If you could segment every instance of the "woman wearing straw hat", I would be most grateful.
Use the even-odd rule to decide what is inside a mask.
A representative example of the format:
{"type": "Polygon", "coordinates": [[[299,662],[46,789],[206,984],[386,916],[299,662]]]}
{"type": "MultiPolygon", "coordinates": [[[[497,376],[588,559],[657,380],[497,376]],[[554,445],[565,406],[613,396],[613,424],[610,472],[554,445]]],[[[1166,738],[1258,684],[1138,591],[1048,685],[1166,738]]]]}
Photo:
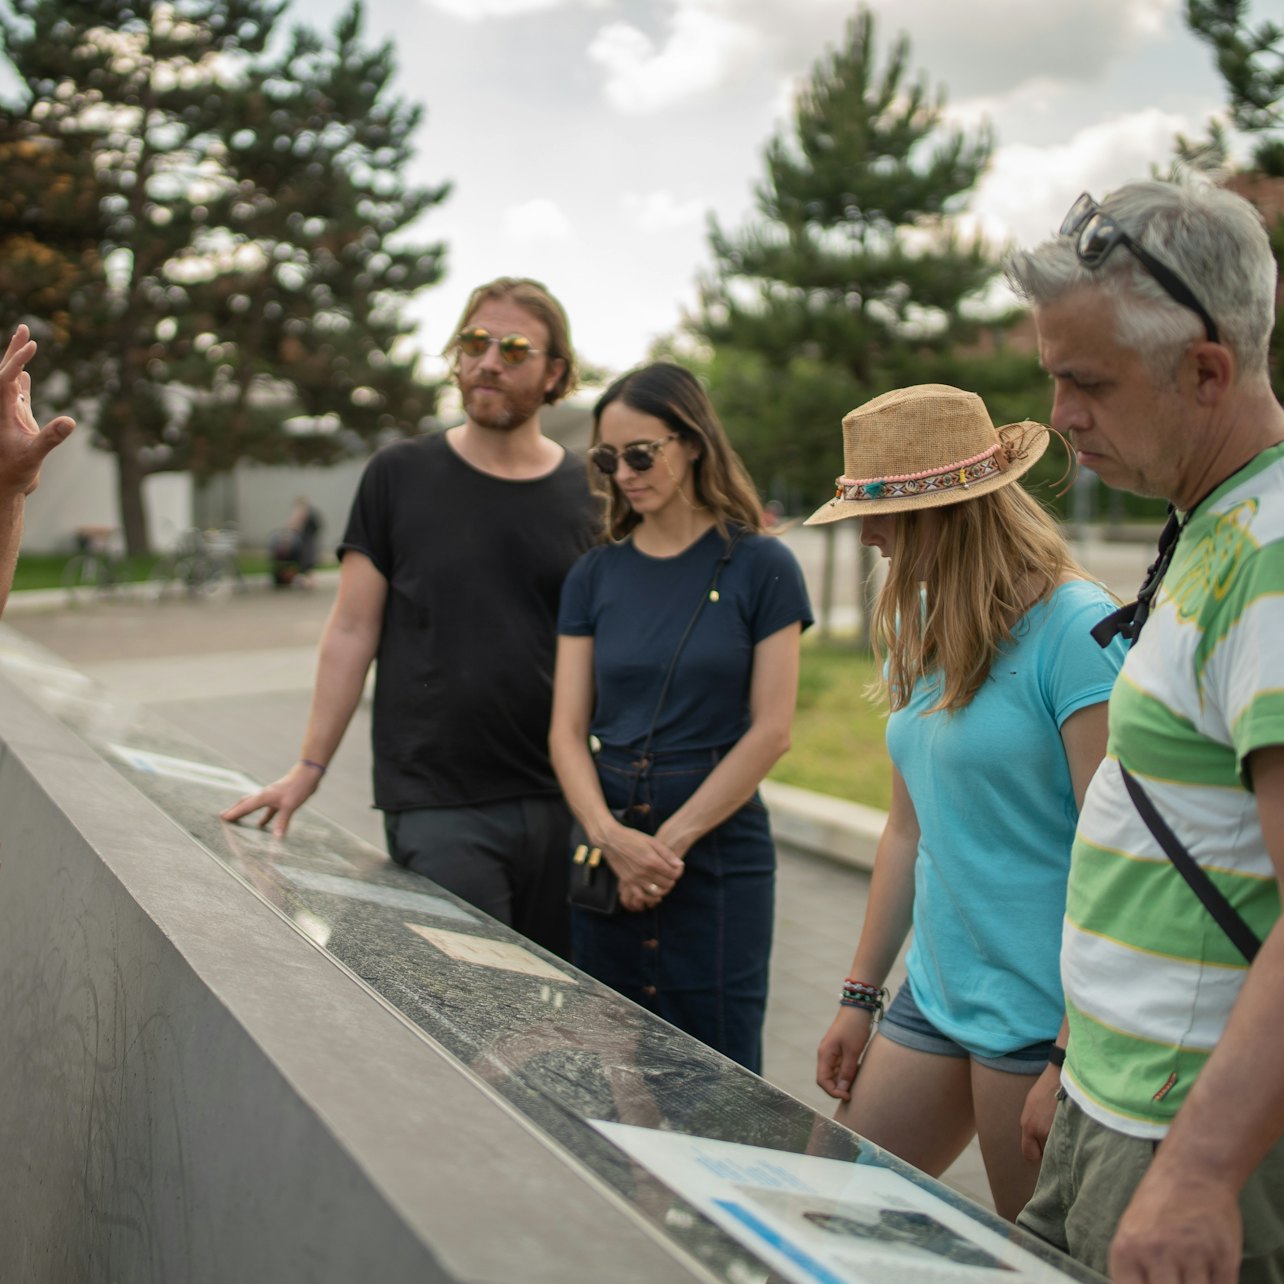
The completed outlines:
{"type": "Polygon", "coordinates": [[[1114,606],[1109,594],[1079,568],[1054,523],[1016,482],[1044,454],[1050,431],[1031,421],[995,429],[979,396],[943,385],[921,385],[890,392],[851,412],[843,421],[845,471],[832,498],[807,524],[861,518],[861,540],[891,561],[869,630],[885,662],[883,682],[891,705],[886,738],[894,769],[891,810],[877,852],[865,919],[837,1016],[818,1049],[817,1083],[840,1102],[836,1119],[932,1175],[940,1175],[977,1134],[997,1211],[1014,1219],[1032,1191],[1064,1053],[1055,1045],[1062,1023],[1059,953],[1070,848],[1083,791],[1106,749],[1106,702],[1123,654],[1122,647],[1098,648],[1088,630],[1114,606]],[[884,984],[912,925],[907,981],[884,1014],[884,984]]]}
{"type": "Polygon", "coordinates": [[[570,808],[619,878],[619,910],[608,915],[573,909],[574,959],[586,971],[747,1067],[759,1071],[773,915],[775,852],[757,785],[788,746],[797,686],[800,632],[812,622],[805,587],[793,553],[778,540],[764,535],[759,499],[697,379],[678,365],[660,362],[635,370],[611,384],[594,409],[594,444],[589,456],[605,503],[609,542],[585,554],[569,573],[562,590],[550,746],[552,760],[570,808]],[[589,751],[590,732],[601,744],[595,758],[589,751]]]}

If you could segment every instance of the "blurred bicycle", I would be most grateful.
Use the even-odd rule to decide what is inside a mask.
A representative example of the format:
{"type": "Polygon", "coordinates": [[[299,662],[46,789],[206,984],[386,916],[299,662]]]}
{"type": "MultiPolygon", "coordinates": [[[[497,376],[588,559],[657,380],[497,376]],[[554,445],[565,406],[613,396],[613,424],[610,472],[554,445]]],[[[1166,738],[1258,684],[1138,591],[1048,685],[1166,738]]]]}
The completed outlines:
{"type": "Polygon", "coordinates": [[[125,578],[125,562],[117,528],[105,526],[80,526],[73,533],[77,550],[65,563],[61,577],[61,585],[66,592],[70,603],[74,604],[91,595],[101,596],[111,593],[125,578]]]}
{"type": "Polygon", "coordinates": [[[155,601],[181,591],[190,596],[211,596],[225,590],[243,591],[246,586],[236,555],[239,544],[239,534],[233,527],[201,531],[192,527],[180,535],[171,549],[158,560],[149,577],[149,594],[155,601]]]}

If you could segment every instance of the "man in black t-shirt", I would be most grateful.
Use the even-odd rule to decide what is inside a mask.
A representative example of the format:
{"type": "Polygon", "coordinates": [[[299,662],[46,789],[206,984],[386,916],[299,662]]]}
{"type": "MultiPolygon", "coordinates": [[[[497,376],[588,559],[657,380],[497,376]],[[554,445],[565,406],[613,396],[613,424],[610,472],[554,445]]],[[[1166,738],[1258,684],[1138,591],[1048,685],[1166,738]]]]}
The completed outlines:
{"type": "Polygon", "coordinates": [[[441,435],[403,440],[376,452],[363,475],[342,542],[339,592],[322,639],[316,685],[300,758],[285,776],[222,813],[227,821],[264,809],[263,825],[284,836],[292,813],[314,793],[359,701],[370,661],[378,658],[372,725],[375,803],[384,813],[390,856],[549,948],[566,955],[569,945],[566,881],[569,818],[547,755],[558,600],[562,579],[593,538],[594,516],[585,467],[540,432],[539,407],[558,401],[574,385],[575,367],[565,315],[556,300],[534,281],[503,278],[474,290],[451,345],[466,421],[441,435]]]}

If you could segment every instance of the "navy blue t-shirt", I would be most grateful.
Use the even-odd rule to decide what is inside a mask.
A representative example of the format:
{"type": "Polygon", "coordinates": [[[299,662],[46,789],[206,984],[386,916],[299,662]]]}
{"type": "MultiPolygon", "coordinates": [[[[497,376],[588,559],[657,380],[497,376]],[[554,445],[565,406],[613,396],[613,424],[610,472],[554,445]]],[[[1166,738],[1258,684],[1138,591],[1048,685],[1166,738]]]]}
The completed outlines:
{"type": "MultiPolygon", "coordinates": [[[[638,551],[631,540],[592,549],[575,564],[564,583],[558,620],[558,634],[593,637],[596,702],[590,731],[606,746],[640,747],[650,725],[667,667],[726,546],[716,526],[676,557],[655,558],[638,551]]],[[[749,726],[749,694],[754,645],[793,622],[813,623],[802,573],[790,549],[774,537],[747,534],[739,541],[718,583],[719,600],[707,602],[680,656],[651,744],[655,753],[722,748],[737,742],[749,726]]]]}

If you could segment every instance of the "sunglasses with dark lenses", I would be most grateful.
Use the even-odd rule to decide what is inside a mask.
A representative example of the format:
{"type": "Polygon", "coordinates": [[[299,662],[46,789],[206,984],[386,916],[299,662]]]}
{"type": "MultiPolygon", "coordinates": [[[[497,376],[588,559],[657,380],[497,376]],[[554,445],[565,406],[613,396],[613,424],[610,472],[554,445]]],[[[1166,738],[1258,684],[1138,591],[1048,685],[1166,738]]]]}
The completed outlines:
{"type": "Polygon", "coordinates": [[[1210,315],[1183,280],[1170,268],[1143,248],[1110,216],[1102,211],[1095,200],[1086,191],[1075,201],[1060,227],[1060,235],[1074,237],[1079,261],[1092,270],[1101,265],[1118,245],[1123,244],[1148,271],[1152,277],[1174,301],[1198,315],[1203,323],[1208,340],[1215,343],[1220,342],[1218,328],[1210,315]]]}
{"type": "Polygon", "coordinates": [[[622,459],[633,472],[647,472],[654,466],[656,456],[668,442],[677,439],[677,434],[672,434],[661,439],[649,442],[631,443],[621,451],[610,445],[602,444],[593,447],[589,452],[590,462],[604,475],[611,476],[615,474],[622,459]]]}
{"type": "Polygon", "coordinates": [[[534,348],[528,338],[519,334],[511,334],[498,339],[483,327],[473,327],[460,332],[456,340],[458,347],[465,355],[475,358],[483,356],[492,344],[497,344],[502,363],[511,366],[521,365],[530,356],[539,354],[540,350],[534,348]]]}

